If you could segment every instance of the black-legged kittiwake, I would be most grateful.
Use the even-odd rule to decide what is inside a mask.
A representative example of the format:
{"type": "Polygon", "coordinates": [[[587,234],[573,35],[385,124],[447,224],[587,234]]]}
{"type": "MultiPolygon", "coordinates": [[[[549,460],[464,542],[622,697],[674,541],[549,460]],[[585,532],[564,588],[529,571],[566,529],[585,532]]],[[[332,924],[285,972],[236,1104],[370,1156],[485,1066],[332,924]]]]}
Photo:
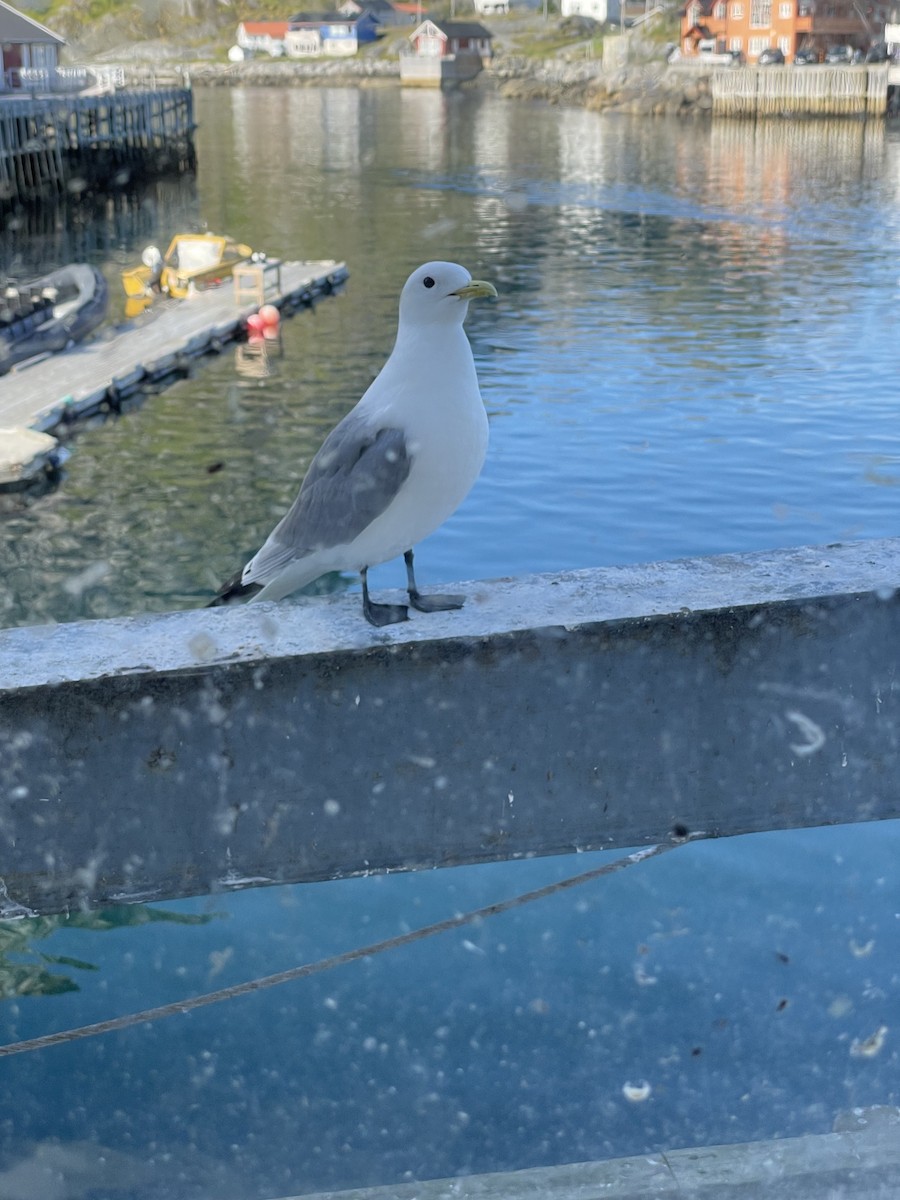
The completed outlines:
{"type": "Polygon", "coordinates": [[[437,529],[462,502],[482,470],[488,442],[488,422],[479,389],[471,347],[463,327],[470,299],[498,295],[492,284],[473,279],[463,267],[449,262],[429,262],[414,271],[401,291],[397,337],[391,355],[360,401],[329,434],[310,465],[294,504],[239,574],[223,586],[213,605],[241,596],[278,600],[331,571],[357,571],[361,574],[364,616],[378,627],[408,619],[407,605],[372,603],[367,586],[367,568],[404,554],[410,605],[422,612],[461,608],[463,595],[421,595],[413,571],[413,546],[437,529]]]}

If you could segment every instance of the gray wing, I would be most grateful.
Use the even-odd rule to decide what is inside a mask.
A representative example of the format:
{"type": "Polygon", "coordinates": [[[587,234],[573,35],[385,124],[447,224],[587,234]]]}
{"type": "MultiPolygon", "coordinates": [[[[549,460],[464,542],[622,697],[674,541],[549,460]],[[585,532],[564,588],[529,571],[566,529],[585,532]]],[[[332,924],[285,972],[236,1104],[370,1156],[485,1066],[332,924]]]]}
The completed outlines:
{"type": "Polygon", "coordinates": [[[364,416],[351,412],[328,436],[311,463],[294,504],[248,566],[253,569],[244,573],[243,582],[270,580],[289,562],[319,550],[350,543],[390,505],[409,474],[411,461],[403,431],[396,428],[379,428],[364,416]]]}

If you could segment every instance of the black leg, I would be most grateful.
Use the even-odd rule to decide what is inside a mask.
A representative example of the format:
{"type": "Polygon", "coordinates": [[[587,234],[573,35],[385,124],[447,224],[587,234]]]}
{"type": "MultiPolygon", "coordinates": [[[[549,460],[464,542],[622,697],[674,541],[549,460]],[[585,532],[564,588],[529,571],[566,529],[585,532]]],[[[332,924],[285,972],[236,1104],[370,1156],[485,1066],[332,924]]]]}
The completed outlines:
{"type": "Polygon", "coordinates": [[[465,596],[458,594],[435,594],[424,596],[418,591],[414,574],[414,555],[411,549],[404,553],[407,575],[407,588],[411,605],[420,612],[433,612],[455,610],[461,608],[465,601],[465,596]]]}
{"type": "Polygon", "coordinates": [[[397,605],[372,602],[369,596],[367,581],[367,567],[361,571],[364,616],[372,625],[380,627],[408,620],[408,608],[404,605],[397,605]]]}

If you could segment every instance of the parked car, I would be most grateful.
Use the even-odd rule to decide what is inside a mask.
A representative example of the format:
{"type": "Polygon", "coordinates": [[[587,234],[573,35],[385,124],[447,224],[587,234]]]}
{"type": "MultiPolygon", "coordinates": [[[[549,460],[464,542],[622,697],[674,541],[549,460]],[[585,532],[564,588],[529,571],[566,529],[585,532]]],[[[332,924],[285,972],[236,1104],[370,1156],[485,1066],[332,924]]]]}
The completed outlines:
{"type": "Polygon", "coordinates": [[[856,61],[856,49],[850,45],[842,44],[827,48],[824,60],[826,64],[835,65],[845,65],[854,63],[856,61]]]}
{"type": "Polygon", "coordinates": [[[796,51],[793,60],[794,65],[816,65],[819,61],[818,54],[814,49],[800,49],[796,51]]]}
{"type": "Polygon", "coordinates": [[[869,48],[865,55],[865,62],[870,63],[883,63],[889,61],[890,56],[888,50],[887,43],[881,42],[875,44],[869,48]]]}
{"type": "MultiPolygon", "coordinates": [[[[698,61],[706,65],[713,66],[736,66],[741,65],[744,61],[744,57],[741,51],[726,50],[718,52],[705,50],[701,49],[698,56],[698,61]]],[[[673,61],[670,57],[669,62],[673,61]]]]}
{"type": "Polygon", "coordinates": [[[758,66],[782,65],[786,62],[783,52],[778,48],[774,47],[770,47],[763,50],[758,56],[757,61],[758,66]]]}

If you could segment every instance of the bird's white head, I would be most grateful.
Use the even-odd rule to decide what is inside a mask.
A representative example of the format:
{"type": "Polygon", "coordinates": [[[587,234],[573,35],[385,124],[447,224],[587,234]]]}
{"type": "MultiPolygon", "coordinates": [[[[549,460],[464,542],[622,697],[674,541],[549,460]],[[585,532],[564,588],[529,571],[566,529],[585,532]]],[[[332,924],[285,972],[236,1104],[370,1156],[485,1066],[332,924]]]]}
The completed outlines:
{"type": "Polygon", "coordinates": [[[435,324],[461,324],[466,315],[469,301],[476,298],[498,296],[495,287],[487,282],[473,279],[466,269],[456,263],[436,261],[425,264],[412,273],[402,290],[400,300],[400,324],[428,325],[435,324]]]}

